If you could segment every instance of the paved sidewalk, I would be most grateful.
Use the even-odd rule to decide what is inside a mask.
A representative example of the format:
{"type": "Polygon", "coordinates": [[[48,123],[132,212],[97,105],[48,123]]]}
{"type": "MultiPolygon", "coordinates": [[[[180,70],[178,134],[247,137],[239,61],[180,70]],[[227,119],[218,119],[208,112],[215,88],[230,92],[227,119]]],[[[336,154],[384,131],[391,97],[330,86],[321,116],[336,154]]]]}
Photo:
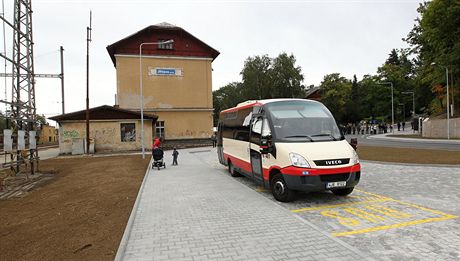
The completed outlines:
{"type": "Polygon", "coordinates": [[[338,239],[333,238],[310,223],[304,220],[227,175],[223,166],[217,165],[215,152],[211,153],[209,148],[180,150],[179,166],[170,166],[171,156],[169,152],[165,153],[167,168],[159,170],[149,170],[141,188],[115,260],[338,260],[362,260],[367,258],[360,251],[338,239]],[[210,157],[202,157],[207,153],[210,157]],[[210,159],[203,162],[203,158],[210,159]]]}

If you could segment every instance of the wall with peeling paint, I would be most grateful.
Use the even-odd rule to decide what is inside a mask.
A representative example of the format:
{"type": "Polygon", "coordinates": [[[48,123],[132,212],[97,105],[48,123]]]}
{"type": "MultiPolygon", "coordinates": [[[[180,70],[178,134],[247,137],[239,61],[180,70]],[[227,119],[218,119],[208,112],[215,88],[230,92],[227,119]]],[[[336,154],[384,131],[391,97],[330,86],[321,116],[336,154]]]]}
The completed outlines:
{"type": "MultiPolygon", "coordinates": [[[[137,150],[141,150],[141,124],[140,120],[128,120],[124,121],[90,121],[90,139],[93,139],[95,143],[95,152],[110,151],[116,151],[137,150]],[[131,142],[122,142],[121,139],[120,123],[135,123],[136,133],[136,140],[131,142]]],[[[61,125],[59,129],[59,142],[61,154],[71,153],[73,140],[84,139],[86,138],[86,123],[83,121],[78,121],[74,122],[61,122],[61,125]]],[[[152,142],[152,120],[144,120],[144,145],[146,149],[150,149],[152,142]]]]}
{"type": "MultiPolygon", "coordinates": [[[[209,138],[212,134],[213,123],[212,118],[212,70],[211,66],[212,60],[207,58],[142,56],[143,96],[144,110],[159,116],[158,121],[165,121],[165,139],[180,139],[209,138]],[[174,68],[182,70],[182,76],[162,75],[151,75],[148,71],[154,68],[174,68]]],[[[134,55],[116,55],[117,85],[117,102],[121,108],[139,111],[140,105],[140,77],[139,57],[134,55]]]]}
{"type": "Polygon", "coordinates": [[[213,121],[212,116],[209,112],[184,112],[186,111],[180,113],[180,119],[178,119],[178,112],[155,112],[155,114],[159,116],[158,121],[165,121],[165,139],[177,139],[210,138],[213,133],[212,128],[213,121]]]}

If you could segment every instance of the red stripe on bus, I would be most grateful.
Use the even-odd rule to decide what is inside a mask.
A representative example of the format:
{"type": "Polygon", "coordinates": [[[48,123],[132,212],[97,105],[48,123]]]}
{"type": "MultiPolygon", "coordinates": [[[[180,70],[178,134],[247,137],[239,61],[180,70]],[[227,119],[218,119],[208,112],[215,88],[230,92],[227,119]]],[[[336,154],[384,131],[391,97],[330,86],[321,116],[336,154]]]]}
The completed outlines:
{"type": "Polygon", "coordinates": [[[227,113],[237,111],[239,110],[248,108],[260,105],[262,105],[262,103],[256,102],[253,103],[239,107],[235,107],[224,110],[219,113],[227,113]]]}
{"type": "Polygon", "coordinates": [[[232,163],[232,164],[238,168],[240,168],[245,171],[249,173],[252,173],[252,168],[250,163],[230,155],[224,153],[224,159],[228,162],[229,158],[232,163]]]}
{"type": "Polygon", "coordinates": [[[284,168],[281,169],[281,173],[284,174],[299,176],[310,175],[308,176],[332,174],[347,173],[360,171],[360,165],[358,162],[358,164],[351,166],[347,167],[335,168],[319,169],[303,168],[291,166],[284,168]],[[303,174],[304,172],[308,172],[308,174],[303,174]]]}

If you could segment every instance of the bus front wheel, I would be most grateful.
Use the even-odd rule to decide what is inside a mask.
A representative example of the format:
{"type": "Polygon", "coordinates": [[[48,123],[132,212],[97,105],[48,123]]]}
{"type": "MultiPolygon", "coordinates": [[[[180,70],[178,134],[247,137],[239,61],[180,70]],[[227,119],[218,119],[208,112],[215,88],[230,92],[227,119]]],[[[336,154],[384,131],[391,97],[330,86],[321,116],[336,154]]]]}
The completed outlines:
{"type": "Polygon", "coordinates": [[[353,192],[354,187],[350,187],[352,188],[335,189],[331,191],[336,195],[341,196],[346,196],[353,192]]]}
{"type": "Polygon", "coordinates": [[[283,178],[281,174],[276,174],[273,178],[271,183],[271,187],[272,193],[275,199],[282,202],[289,202],[293,200],[294,196],[294,192],[288,188],[286,183],[283,178]]]}

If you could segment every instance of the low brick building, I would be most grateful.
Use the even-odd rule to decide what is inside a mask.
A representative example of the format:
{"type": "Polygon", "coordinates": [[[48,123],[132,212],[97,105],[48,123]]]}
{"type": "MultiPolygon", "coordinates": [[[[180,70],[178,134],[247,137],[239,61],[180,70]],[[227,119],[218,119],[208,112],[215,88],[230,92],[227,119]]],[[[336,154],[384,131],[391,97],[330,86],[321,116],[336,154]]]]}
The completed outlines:
{"type": "MultiPolygon", "coordinates": [[[[90,119],[90,138],[96,152],[107,151],[119,151],[138,150],[142,147],[141,142],[141,117],[140,113],[105,105],[89,109],[90,119]]],[[[85,144],[86,136],[86,110],[74,112],[52,117],[50,119],[58,122],[59,126],[59,145],[61,154],[80,154],[80,150],[81,144],[85,144]]],[[[144,115],[144,144],[145,148],[150,148],[152,137],[152,130],[154,128],[157,116],[148,115],[144,115]]]]}
{"type": "Polygon", "coordinates": [[[38,144],[48,144],[57,143],[58,141],[58,131],[54,126],[46,125],[42,125],[39,130],[38,133],[39,135],[38,144]]]}

